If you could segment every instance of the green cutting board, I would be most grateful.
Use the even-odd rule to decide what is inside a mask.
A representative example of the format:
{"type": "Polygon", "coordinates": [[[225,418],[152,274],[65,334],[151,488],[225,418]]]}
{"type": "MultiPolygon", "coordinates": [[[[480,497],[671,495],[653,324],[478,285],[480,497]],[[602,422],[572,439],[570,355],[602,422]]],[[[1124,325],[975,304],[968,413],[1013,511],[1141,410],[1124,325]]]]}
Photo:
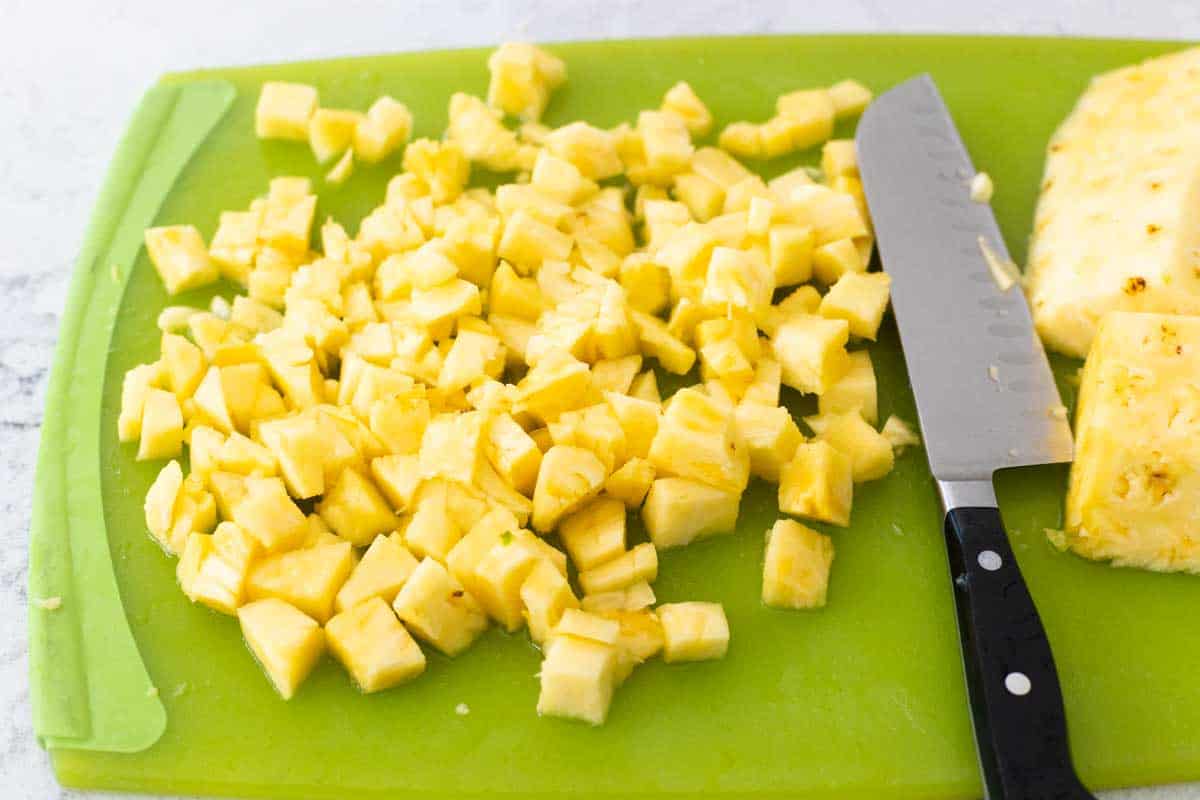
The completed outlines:
{"type": "MultiPolygon", "coordinates": [[[[755,483],[744,497],[738,533],[662,554],[659,599],[722,601],[732,626],[732,646],[723,662],[641,667],[617,694],[608,723],[599,729],[536,716],[538,654],[524,636],[492,631],[456,661],[431,655],[427,674],[403,688],[364,698],[334,663],[322,663],[292,702],[280,701],[242,644],[236,621],[187,603],[175,585],[174,563],[146,536],[140,501],[160,465],[135,462],[133,447],[116,444],[115,425],[122,372],[157,355],[156,314],[168,301],[138,243],[145,225],[192,222],[210,236],[221,209],[245,207],[278,174],[320,175],[306,146],[253,138],[253,109],[262,80],[313,82],[327,105],[361,108],[386,91],[414,109],[418,135],[440,135],[450,92],[486,89],[484,50],[391,56],[168,76],[147,95],[118,154],[77,267],[52,380],[40,457],[32,548],[31,597],[62,596],[60,610],[30,609],[36,728],[64,785],[175,793],[290,798],[453,798],[504,793],[525,797],[774,796],[828,798],[967,798],[979,789],[934,487],[920,450],[907,452],[887,479],[857,487],[852,527],[830,531],[837,546],[828,608],[810,614],[769,610],[758,603],[763,534],[777,513],[771,488],[755,483]]],[[[832,36],[608,42],[551,47],[569,63],[570,84],[555,95],[547,116],[552,125],[580,118],[610,126],[656,104],[667,86],[686,78],[722,122],[767,118],[778,93],[854,76],[880,91],[923,70],[935,75],[978,166],[996,178],[995,208],[1015,258],[1022,260],[1047,138],[1092,74],[1174,48],[1164,43],[1033,39],[832,36]]],[[[1058,525],[1066,469],[1048,467],[1000,475],[997,486],[1013,543],[1054,645],[1069,713],[1073,751],[1086,782],[1102,787],[1200,779],[1200,579],[1113,569],[1054,551],[1041,531],[1058,525]]],[[[381,200],[399,158],[360,171],[341,189],[321,185],[319,214],[353,223],[381,200]]],[[[872,350],[879,375],[881,415],[916,416],[891,321],[872,350]]],[[[1056,363],[1066,397],[1077,363],[1056,363]]],[[[211,293],[195,292],[182,300],[205,303],[211,293]]],[[[764,175],[792,166],[794,161],[769,164],[764,175]]],[[[793,395],[796,414],[811,407],[793,395]]]]}

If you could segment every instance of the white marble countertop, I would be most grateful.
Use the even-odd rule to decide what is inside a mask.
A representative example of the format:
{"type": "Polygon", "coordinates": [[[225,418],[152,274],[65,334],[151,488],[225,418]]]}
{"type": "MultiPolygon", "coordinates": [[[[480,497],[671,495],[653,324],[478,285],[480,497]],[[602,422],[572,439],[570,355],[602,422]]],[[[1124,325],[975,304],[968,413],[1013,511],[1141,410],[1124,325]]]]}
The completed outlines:
{"type": "MultiPolygon", "coordinates": [[[[5,233],[0,254],[0,484],[13,490],[0,504],[0,708],[9,709],[0,721],[0,786],[5,800],[82,800],[102,795],[60,790],[31,732],[26,653],[26,564],[32,480],[45,385],[71,266],[109,157],[140,94],[160,73],[177,69],[494,43],[500,39],[558,40],[713,33],[846,32],[1012,33],[1200,40],[1200,2],[1180,0],[823,0],[803,3],[701,0],[681,3],[610,0],[525,0],[497,3],[480,0],[345,0],[335,3],[316,0],[210,0],[203,4],[136,0],[8,0],[0,30],[0,178],[0,213],[5,233]]],[[[1110,798],[1157,800],[1200,798],[1200,785],[1111,793],[1110,798]]]]}

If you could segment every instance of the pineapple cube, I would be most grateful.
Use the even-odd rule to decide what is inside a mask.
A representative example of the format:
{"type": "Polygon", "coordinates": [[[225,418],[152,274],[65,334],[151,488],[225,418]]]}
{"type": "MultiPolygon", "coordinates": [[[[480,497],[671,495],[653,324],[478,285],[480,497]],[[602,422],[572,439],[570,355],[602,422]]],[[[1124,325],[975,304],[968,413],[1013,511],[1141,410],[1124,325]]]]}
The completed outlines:
{"type": "Polygon", "coordinates": [[[819,440],[799,445],[794,457],[781,471],[778,495],[778,506],[782,513],[815,519],[844,527],[848,525],[853,493],[853,469],[850,457],[835,449],[826,441],[819,440]]]}
{"type": "MultiPolygon", "coordinates": [[[[304,515],[287,494],[283,481],[278,478],[247,478],[244,483],[245,495],[232,506],[232,520],[258,540],[266,552],[275,553],[297,547],[307,536],[307,526],[304,515]]],[[[215,480],[217,472],[209,479],[215,480]]],[[[215,482],[213,493],[217,493],[215,482]]]]}
{"type": "Polygon", "coordinates": [[[466,387],[488,378],[498,379],[503,372],[505,361],[504,348],[496,337],[467,330],[460,330],[442,364],[437,383],[438,388],[445,392],[452,392],[466,387]]]}
{"type": "Polygon", "coordinates": [[[386,95],[377,99],[368,110],[355,129],[353,137],[353,150],[355,157],[369,163],[377,163],[394,151],[409,138],[412,127],[412,114],[405,105],[386,95]]]}
{"type": "MultiPolygon", "coordinates": [[[[655,251],[655,260],[667,267],[671,278],[672,299],[677,301],[681,298],[698,301],[703,291],[712,249],[719,243],[711,227],[717,218],[704,224],[690,222],[672,230],[661,244],[653,241],[648,242],[648,247],[655,251]]],[[[647,203],[648,209],[652,207],[653,203],[647,203]]]]}
{"type": "Polygon", "coordinates": [[[766,184],[759,175],[752,175],[727,188],[726,197],[723,209],[724,214],[739,212],[747,212],[753,199],[764,199],[772,197],[766,184]]]}
{"type": "Polygon", "coordinates": [[[759,133],[765,158],[772,159],[809,146],[813,135],[812,127],[804,122],[795,118],[781,115],[776,115],[759,126],[759,133]]]}
{"type": "Polygon", "coordinates": [[[337,535],[357,546],[364,546],[373,541],[376,536],[396,529],[397,518],[381,493],[369,479],[354,468],[346,468],[316,506],[316,511],[337,535]]]}
{"type": "Polygon", "coordinates": [[[656,473],[652,464],[642,458],[632,457],[606,479],[604,487],[604,494],[621,501],[630,509],[640,508],[655,478],[656,473]]]}
{"type": "Polygon", "coordinates": [[[511,511],[503,507],[493,507],[472,525],[450,550],[445,559],[445,563],[449,571],[473,594],[478,587],[478,575],[475,569],[506,533],[511,537],[527,538],[520,535],[520,523],[511,511]]]}
{"type": "Polygon", "coordinates": [[[677,391],[668,405],[646,457],[660,475],[675,476],[701,482],[730,493],[739,494],[745,489],[749,478],[749,456],[745,446],[736,439],[731,410],[725,408],[695,386],[677,391]]]}
{"type": "Polygon", "coordinates": [[[678,375],[683,375],[690,371],[696,360],[696,352],[671,334],[667,329],[666,323],[656,317],[637,310],[631,310],[630,314],[636,327],[643,355],[656,358],[664,369],[678,375]]]}
{"type": "Polygon", "coordinates": [[[857,81],[849,79],[836,83],[827,90],[835,110],[835,114],[838,119],[859,114],[863,111],[872,99],[872,92],[857,81]]]}
{"type": "Polygon", "coordinates": [[[524,621],[521,588],[529,574],[542,559],[540,550],[524,537],[518,537],[512,532],[506,531],[500,534],[499,540],[476,565],[472,593],[489,615],[510,632],[518,630],[524,621]]]}
{"type": "Polygon", "coordinates": [[[610,611],[639,611],[653,606],[657,599],[652,588],[647,581],[639,581],[624,588],[585,596],[581,602],[581,608],[586,611],[599,614],[610,611]]]}
{"type": "Polygon", "coordinates": [[[781,214],[798,224],[809,225],[813,227],[817,243],[822,245],[836,240],[851,239],[868,236],[870,232],[867,227],[866,221],[859,210],[857,198],[850,194],[841,193],[823,185],[808,184],[793,187],[782,210],[781,214]]]}
{"type": "Polygon", "coordinates": [[[685,171],[688,167],[694,151],[684,119],[672,113],[657,111],[641,111],[638,116],[637,131],[641,136],[647,170],[655,176],[669,176],[685,171]]]}
{"type": "Polygon", "coordinates": [[[525,209],[517,211],[505,221],[502,234],[496,253],[526,274],[533,272],[546,260],[567,260],[574,244],[571,236],[540,220],[525,209]]]}
{"type": "Polygon", "coordinates": [[[827,140],[832,136],[836,110],[832,99],[827,91],[823,89],[790,92],[777,98],[776,109],[779,115],[793,121],[798,126],[793,129],[793,145],[795,149],[807,149],[827,140]]]}
{"type": "Polygon", "coordinates": [[[850,458],[854,483],[880,479],[890,472],[894,464],[894,453],[890,441],[866,422],[860,413],[853,411],[846,413],[832,415],[823,420],[819,437],[850,458]]]}
{"type": "Polygon", "coordinates": [[[503,43],[488,59],[490,78],[487,97],[488,104],[508,114],[516,115],[527,121],[536,121],[541,117],[551,92],[566,81],[566,67],[563,61],[529,43],[503,43]]]}
{"type": "Polygon", "coordinates": [[[274,457],[269,449],[239,433],[235,432],[225,440],[217,454],[218,465],[222,470],[249,476],[272,477],[277,473],[277,466],[274,457]]]}
{"type": "Polygon", "coordinates": [[[723,310],[731,308],[743,309],[753,315],[757,315],[770,305],[775,285],[773,270],[764,258],[755,250],[738,250],[726,247],[715,247],[712,252],[701,302],[723,310]]]}
{"type": "Polygon", "coordinates": [[[705,222],[721,213],[726,201],[725,191],[722,187],[705,177],[692,173],[682,173],[674,177],[673,186],[674,197],[687,206],[694,220],[705,222]]]}
{"type": "Polygon", "coordinates": [[[660,605],[656,611],[663,630],[663,660],[668,663],[715,659],[723,658],[727,652],[730,632],[722,604],[706,602],[684,602],[660,605]]]}
{"type": "Polygon", "coordinates": [[[842,238],[821,245],[814,250],[812,256],[812,270],[816,279],[827,286],[835,285],[842,276],[849,274],[866,272],[868,263],[861,255],[854,241],[848,238],[842,238]]]}
{"type": "Polygon", "coordinates": [[[581,507],[585,502],[599,493],[608,474],[603,464],[595,454],[588,450],[574,446],[554,445],[544,455],[533,495],[534,508],[532,520],[534,528],[541,532],[549,532],[555,527],[561,518],[581,507]]]}
{"type": "Polygon", "coordinates": [[[789,224],[778,224],[771,227],[767,235],[768,241],[769,262],[775,278],[775,285],[781,287],[805,282],[811,279],[813,271],[815,236],[812,228],[808,226],[789,224]]]}
{"type": "Polygon", "coordinates": [[[626,292],[629,305],[633,309],[649,314],[656,314],[667,306],[670,300],[671,276],[667,268],[645,253],[634,253],[625,257],[619,269],[619,282],[626,292]]]}
{"type": "Polygon", "coordinates": [[[460,318],[480,314],[482,309],[480,291],[474,283],[460,279],[453,279],[427,289],[414,288],[412,292],[410,310],[415,319],[426,328],[431,338],[440,339],[448,337],[455,322],[460,318]]]}
{"type": "Polygon", "coordinates": [[[434,417],[426,428],[422,440],[420,452],[421,475],[426,478],[441,477],[467,485],[475,484],[482,458],[486,417],[482,412],[475,411],[464,413],[442,413],[434,417]]]}
{"type": "Polygon", "coordinates": [[[638,375],[630,385],[628,396],[656,404],[662,404],[661,396],[658,388],[656,373],[652,370],[646,370],[638,375]]]}
{"type": "Polygon", "coordinates": [[[308,138],[316,160],[322,164],[348,150],[353,143],[357,127],[365,118],[361,112],[347,110],[319,108],[312,114],[309,124],[308,138]]]}
{"type": "Polygon", "coordinates": [[[217,471],[213,471],[206,476],[209,487],[216,503],[219,515],[224,519],[233,520],[233,511],[247,494],[247,478],[241,475],[217,471]]]}
{"type": "Polygon", "coordinates": [[[761,159],[766,157],[765,144],[763,140],[761,126],[748,122],[741,121],[728,124],[720,133],[718,141],[720,147],[729,153],[744,158],[761,159]]]}
{"type": "Polygon", "coordinates": [[[834,547],[832,539],[790,519],[779,519],[767,533],[763,573],[762,600],[765,605],[780,608],[816,608],[825,606],[831,565],[834,557],[834,547]]]}
{"type": "Polygon", "coordinates": [[[405,511],[411,508],[418,488],[423,479],[421,474],[418,454],[397,454],[380,457],[372,460],[370,466],[372,476],[380,490],[395,509],[405,511]]]}
{"type": "Polygon", "coordinates": [[[617,176],[624,170],[614,138],[610,132],[596,128],[584,122],[574,122],[549,132],[545,137],[544,145],[550,153],[573,164],[587,178],[597,181],[617,176]]]}
{"type": "Polygon", "coordinates": [[[469,179],[470,165],[460,145],[453,141],[438,142],[430,139],[417,139],[405,148],[402,164],[404,170],[422,180],[429,188],[430,196],[435,204],[451,203],[461,194],[469,179]]]}
{"type": "Polygon", "coordinates": [[[778,405],[780,395],[782,376],[782,367],[774,358],[762,357],[756,366],[754,378],[742,394],[741,404],[756,404],[771,407],[778,405]]]}
{"type": "Polygon", "coordinates": [[[858,167],[854,140],[850,139],[827,140],[822,149],[821,167],[826,183],[832,183],[836,178],[844,176],[858,177],[858,167]]]}
{"type": "Polygon", "coordinates": [[[616,642],[617,654],[615,673],[615,682],[619,685],[627,678],[634,668],[662,651],[664,640],[662,624],[653,610],[644,609],[615,609],[600,611],[599,615],[617,622],[619,627],[618,637],[616,642]]]}
{"type": "Polygon", "coordinates": [[[487,321],[506,348],[506,367],[524,367],[527,363],[527,351],[529,341],[537,331],[536,327],[526,319],[501,315],[492,313],[488,316],[487,321]]]}
{"type": "Polygon", "coordinates": [[[487,462],[481,465],[477,487],[484,496],[487,502],[494,506],[500,506],[510,511],[518,520],[521,525],[526,525],[532,513],[533,507],[532,501],[524,494],[517,491],[501,478],[487,462]]]}
{"type": "Polygon", "coordinates": [[[137,460],[150,460],[176,457],[181,453],[184,433],[184,420],[179,403],[175,395],[170,392],[155,388],[148,388],[145,395],[140,430],[140,439],[137,460]]]}
{"type": "Polygon", "coordinates": [[[537,708],[538,714],[576,719],[595,725],[602,724],[607,716],[615,685],[616,647],[610,644],[565,634],[553,638],[540,668],[540,691],[537,708]]]}
{"type": "Polygon", "coordinates": [[[532,641],[538,644],[544,644],[560,621],[564,611],[578,607],[578,601],[574,595],[567,580],[549,561],[542,559],[537,562],[520,587],[519,596],[524,609],[523,613],[532,641]]]}
{"type": "Polygon", "coordinates": [[[381,534],[373,541],[338,592],[335,598],[335,610],[340,613],[373,598],[381,598],[390,604],[418,564],[416,558],[404,546],[398,532],[387,535],[381,534]]]}
{"type": "Polygon", "coordinates": [[[1084,368],[1076,413],[1076,457],[1071,471],[1062,544],[1082,557],[1152,570],[1200,573],[1200,556],[1191,515],[1200,490],[1195,471],[1197,456],[1195,380],[1200,329],[1200,320],[1190,317],[1151,313],[1111,312],[1101,320],[1084,368]]]}
{"type": "MultiPolygon", "coordinates": [[[[776,203],[770,199],[756,196],[751,198],[747,209],[747,232],[749,236],[761,238],[768,236],[775,215],[776,203]]],[[[771,269],[774,271],[774,264],[771,269]]]]}
{"type": "Polygon", "coordinates": [[[237,612],[242,632],[246,642],[276,689],[285,700],[290,699],[318,661],[324,650],[325,639],[318,623],[294,607],[277,598],[269,598],[241,606],[237,612]]]}
{"type": "Polygon", "coordinates": [[[691,167],[693,172],[712,181],[725,190],[754,174],[724,150],[711,147],[702,147],[697,150],[693,157],[691,167]]]}
{"type": "Polygon", "coordinates": [[[419,558],[429,557],[445,563],[449,553],[462,536],[464,528],[455,518],[454,510],[451,506],[451,484],[443,480],[424,481],[418,489],[413,504],[414,510],[404,530],[405,545],[419,558]]]}
{"type": "Polygon", "coordinates": [[[420,648],[397,619],[387,602],[378,596],[338,614],[326,624],[325,633],[329,649],[343,664],[363,692],[370,693],[390,688],[420,675],[425,670],[426,660],[420,648]]]}
{"type": "Polygon", "coordinates": [[[780,325],[772,338],[772,346],[776,357],[782,368],[782,382],[803,393],[822,394],[849,370],[849,361],[845,348],[850,333],[847,321],[825,319],[817,316],[797,315],[789,318],[780,325]]]}
{"type": "Polygon", "coordinates": [[[282,599],[323,624],[333,614],[335,597],[354,568],[354,552],[350,542],[343,541],[271,555],[257,562],[246,577],[246,594],[251,601],[271,597],[282,599]]]}
{"type": "Polygon", "coordinates": [[[585,177],[577,167],[569,161],[558,157],[543,148],[539,153],[534,164],[529,185],[544,195],[560,202],[571,205],[578,204],[595,194],[600,189],[595,182],[585,177]]]}
{"type": "Polygon", "coordinates": [[[552,352],[538,362],[518,384],[519,397],[521,408],[543,423],[554,421],[564,412],[589,405],[597,394],[587,365],[562,352],[552,352]]]}
{"type": "Polygon", "coordinates": [[[622,589],[642,581],[651,582],[656,579],[658,571],[657,551],[652,543],[642,543],[612,560],[580,572],[578,577],[585,594],[594,594],[622,589]]]}
{"type": "Polygon", "coordinates": [[[477,602],[441,564],[428,557],[421,561],[397,595],[393,604],[397,616],[415,635],[450,657],[466,650],[487,627],[487,617],[477,602]]]}
{"type": "Polygon", "coordinates": [[[292,177],[278,177],[270,181],[260,236],[264,242],[291,254],[302,254],[308,250],[311,227],[316,205],[316,197],[311,191],[311,183],[308,178],[292,177]]]}
{"type": "Polygon", "coordinates": [[[265,82],[262,87],[256,108],[255,119],[255,132],[259,139],[286,139],[302,141],[308,139],[310,122],[317,109],[318,95],[316,88],[304,84],[281,82],[265,82]]]}
{"type": "Polygon", "coordinates": [[[164,333],[160,343],[160,362],[165,374],[167,388],[171,390],[181,402],[191,397],[204,375],[206,366],[203,352],[184,337],[176,334],[164,333]]]}
{"type": "Polygon", "coordinates": [[[234,615],[245,600],[245,589],[252,562],[258,554],[259,546],[257,541],[233,522],[221,522],[211,536],[194,532],[189,537],[178,567],[178,574],[181,588],[192,602],[199,602],[222,613],[234,615]]]}
{"type": "Polygon", "coordinates": [[[884,272],[868,273],[849,272],[842,275],[820,302],[819,313],[826,318],[847,320],[851,335],[875,341],[889,298],[891,277],[884,272]]]}
{"type": "Polygon", "coordinates": [[[533,493],[542,459],[542,453],[533,440],[510,414],[498,414],[490,419],[486,427],[483,444],[485,455],[498,474],[515,490],[527,496],[533,493]]]}
{"type": "Polygon", "coordinates": [[[732,532],[736,527],[740,498],[740,493],[724,491],[695,481],[672,477],[662,477],[653,482],[642,507],[642,519],[651,540],[658,550],[685,545],[696,539],[720,533],[732,532]]]}
{"type": "Polygon", "coordinates": [[[735,423],[738,437],[745,442],[749,452],[751,472],[758,478],[778,483],[782,468],[791,461],[797,448],[805,439],[786,408],[743,403],[737,406],[735,413],[735,423]]]}
{"type": "Polygon", "coordinates": [[[640,370],[642,365],[642,359],[640,355],[635,354],[613,359],[603,359],[594,363],[591,370],[593,382],[597,389],[606,395],[610,392],[624,395],[628,393],[630,386],[640,370]]]}
{"type": "Polygon", "coordinates": [[[600,404],[576,411],[564,412],[556,422],[550,423],[549,429],[555,445],[572,445],[589,450],[598,457],[605,467],[605,476],[625,460],[626,438],[624,429],[612,406],[605,404],[600,404]]]}
{"type": "Polygon", "coordinates": [[[144,516],[148,531],[164,546],[169,542],[169,535],[175,516],[176,503],[184,482],[182,469],[178,461],[172,460],[161,469],[148,490],[144,504],[144,516]]]}
{"type": "Polygon", "coordinates": [[[618,500],[600,497],[592,501],[578,511],[563,519],[558,528],[559,535],[576,568],[582,572],[617,559],[625,552],[626,523],[625,506],[618,500]]]}
{"type": "Polygon", "coordinates": [[[920,446],[921,442],[919,435],[901,418],[892,415],[886,420],[881,433],[891,444],[897,456],[906,448],[910,446],[920,446]]]}
{"type": "Polygon", "coordinates": [[[198,230],[189,224],[150,228],[145,231],[145,245],[148,256],[160,277],[168,294],[172,295],[217,281],[220,276],[219,269],[211,259],[198,230]]]}
{"type": "Polygon", "coordinates": [[[710,131],[713,121],[712,114],[696,94],[692,87],[684,81],[680,81],[671,87],[664,96],[661,107],[661,111],[673,113],[682,119],[690,134],[694,136],[705,136],[710,131]]]}
{"type": "Polygon", "coordinates": [[[610,392],[605,395],[609,406],[616,417],[624,433],[624,454],[629,457],[646,458],[659,428],[661,413],[661,407],[658,403],[631,396],[610,392]]]}
{"type": "Polygon", "coordinates": [[[701,366],[701,378],[706,381],[723,381],[732,385],[745,386],[753,380],[754,367],[732,338],[720,338],[700,346],[699,351],[701,366]]]}
{"type": "MultiPolygon", "coordinates": [[[[615,644],[619,638],[620,630],[619,623],[609,619],[575,608],[565,610],[553,632],[553,637],[568,636],[608,644],[615,644]]],[[[552,640],[546,652],[555,645],[552,640]]]]}
{"type": "Polygon", "coordinates": [[[120,410],[118,422],[118,434],[120,442],[130,442],[139,439],[146,397],[149,389],[153,387],[161,380],[163,372],[160,362],[135,366],[127,371],[123,379],[120,410]]]}
{"type": "Polygon", "coordinates": [[[849,353],[850,366],[844,375],[829,387],[827,391],[818,398],[818,408],[821,415],[837,414],[853,411],[859,412],[868,423],[874,425],[878,419],[877,384],[874,370],[868,352],[864,350],[849,353]]]}

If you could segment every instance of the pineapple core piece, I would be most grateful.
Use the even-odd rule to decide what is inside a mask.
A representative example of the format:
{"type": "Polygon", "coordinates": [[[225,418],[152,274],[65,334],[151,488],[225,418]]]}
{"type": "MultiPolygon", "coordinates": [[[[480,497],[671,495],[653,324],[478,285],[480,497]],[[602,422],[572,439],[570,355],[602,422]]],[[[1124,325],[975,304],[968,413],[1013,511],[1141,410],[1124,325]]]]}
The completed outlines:
{"type": "Polygon", "coordinates": [[[830,569],[834,555],[833,539],[792,520],[780,519],[767,533],[767,543],[763,574],[762,599],[765,605],[783,608],[814,608],[825,606],[830,569]]]}
{"type": "Polygon", "coordinates": [[[245,640],[276,689],[285,700],[290,699],[318,661],[324,649],[325,639],[317,622],[282,600],[270,598],[245,605],[238,609],[238,617],[245,640]]]}
{"type": "Polygon", "coordinates": [[[371,599],[337,615],[328,622],[325,629],[326,637],[331,652],[342,662],[363,692],[370,693],[386,689],[413,678],[425,671],[426,660],[419,647],[396,617],[389,604],[378,595],[371,599]]]}
{"type": "Polygon", "coordinates": [[[1200,540],[1193,512],[1200,499],[1200,392],[1196,383],[1200,370],[1200,318],[1148,313],[1111,312],[1100,324],[1084,369],[1076,413],[1076,449],[1066,507],[1065,547],[1084,557],[1153,570],[1200,573],[1200,540]]]}

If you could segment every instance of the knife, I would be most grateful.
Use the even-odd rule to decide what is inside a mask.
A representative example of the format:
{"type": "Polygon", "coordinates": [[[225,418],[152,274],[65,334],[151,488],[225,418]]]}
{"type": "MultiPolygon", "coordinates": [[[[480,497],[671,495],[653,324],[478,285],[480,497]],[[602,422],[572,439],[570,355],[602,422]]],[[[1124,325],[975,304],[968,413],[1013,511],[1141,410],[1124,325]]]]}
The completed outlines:
{"type": "Polygon", "coordinates": [[[976,173],[952,119],[932,79],[925,74],[893,88],[870,105],[859,122],[856,139],[859,168],[885,271],[892,276],[892,300],[930,466],[944,509],[944,527],[977,750],[988,800],[1037,800],[1091,798],[1072,768],[1061,690],[1049,641],[1009,544],[994,494],[993,473],[1000,468],[1067,462],[1072,458],[1071,434],[1054,380],[1020,287],[997,279],[988,258],[1007,260],[1007,250],[989,204],[971,201],[968,183],[976,173]]]}

